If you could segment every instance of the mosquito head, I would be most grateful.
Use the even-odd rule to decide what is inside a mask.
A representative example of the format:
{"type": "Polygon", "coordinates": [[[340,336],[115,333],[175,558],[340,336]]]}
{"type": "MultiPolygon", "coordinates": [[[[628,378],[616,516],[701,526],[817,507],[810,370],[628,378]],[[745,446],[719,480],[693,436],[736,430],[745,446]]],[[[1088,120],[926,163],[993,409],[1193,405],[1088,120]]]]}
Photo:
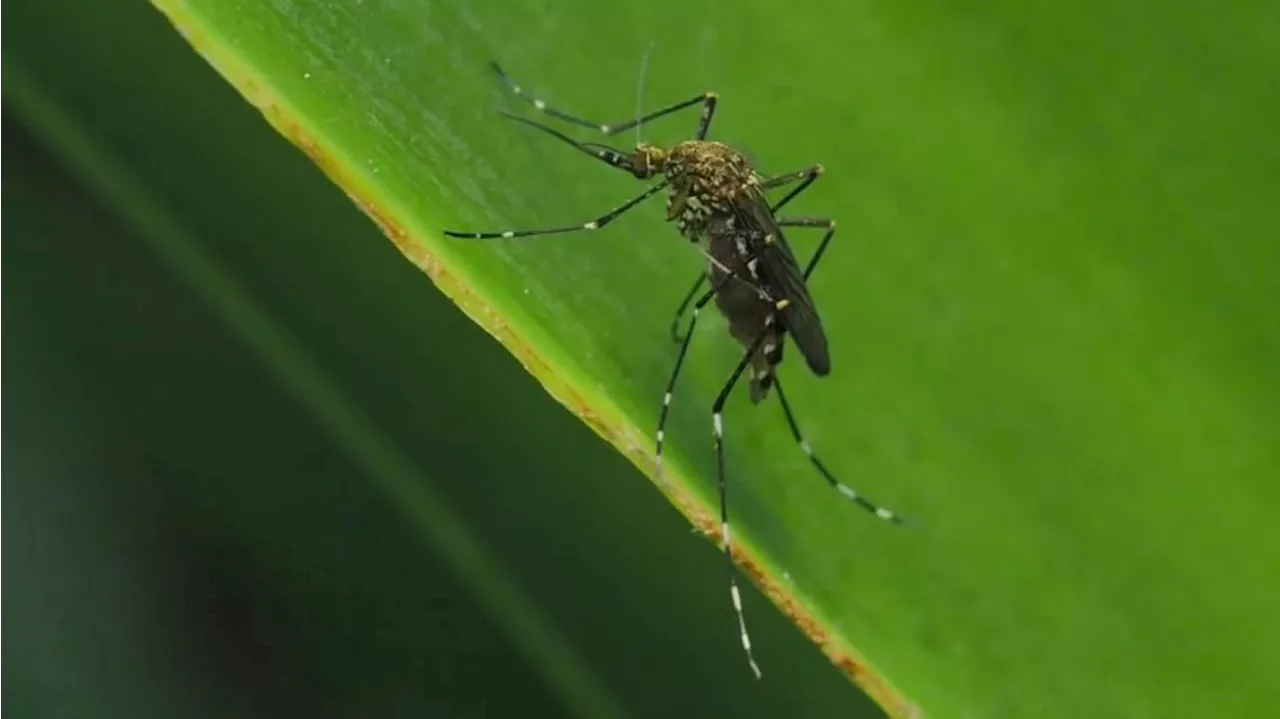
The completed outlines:
{"type": "Polygon", "coordinates": [[[639,179],[646,179],[661,174],[665,171],[670,152],[666,150],[642,143],[636,149],[629,159],[631,172],[639,179]]]}

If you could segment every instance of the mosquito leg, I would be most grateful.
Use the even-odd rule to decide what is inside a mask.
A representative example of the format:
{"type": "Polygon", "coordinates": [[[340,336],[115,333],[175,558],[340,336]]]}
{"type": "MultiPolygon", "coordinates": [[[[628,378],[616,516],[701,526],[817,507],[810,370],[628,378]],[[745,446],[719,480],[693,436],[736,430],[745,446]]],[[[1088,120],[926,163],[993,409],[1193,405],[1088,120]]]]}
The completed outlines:
{"type": "Polygon", "coordinates": [[[689,346],[700,312],[714,296],[715,292],[714,289],[706,292],[694,303],[689,327],[681,341],[681,345],[664,393],[662,406],[660,412],[656,436],[655,473],[657,477],[661,476],[666,423],[675,385],[689,346]]]}
{"type": "Polygon", "coordinates": [[[595,143],[583,143],[573,139],[554,128],[524,117],[503,111],[498,113],[507,118],[531,127],[550,135],[582,152],[615,168],[624,170],[629,173],[634,174],[629,156],[613,148],[595,143]]]}
{"type": "Polygon", "coordinates": [[[699,141],[705,139],[712,119],[718,98],[714,92],[705,92],[694,97],[668,106],[634,119],[619,124],[602,126],[598,128],[608,136],[616,135],[637,126],[666,116],[701,103],[702,107],[696,137],[699,141]]]}
{"type": "Polygon", "coordinates": [[[613,136],[626,131],[640,124],[649,122],[699,104],[703,105],[697,138],[704,139],[713,114],[717,98],[714,93],[703,93],[689,99],[676,103],[634,119],[616,124],[604,124],[585,119],[550,107],[546,102],[528,93],[525,89],[510,78],[497,63],[490,63],[491,67],[511,92],[516,96],[526,101],[537,110],[559,120],[598,131],[607,136],[613,136]]]}
{"type": "Polygon", "coordinates": [[[818,163],[804,169],[768,178],[761,182],[761,189],[767,190],[787,185],[799,181],[801,184],[793,189],[779,201],[773,204],[770,209],[772,213],[775,213],[805,190],[823,174],[824,170],[823,166],[818,163]]]}
{"type": "MultiPolygon", "coordinates": [[[[850,487],[837,480],[829,471],[813,451],[807,440],[803,437],[787,400],[779,379],[775,375],[773,385],[783,409],[786,420],[794,439],[802,451],[826,481],[834,488],[864,509],[874,514],[879,518],[897,524],[902,524],[904,520],[900,516],[888,509],[872,503],[850,487]]],[[[824,236],[804,272],[806,282],[815,270],[835,232],[835,221],[824,218],[788,218],[778,220],[779,226],[804,227],[826,229],[824,236]]]]}
{"type": "Polygon", "coordinates": [[[815,270],[835,232],[836,221],[825,218],[809,218],[782,218],[777,220],[780,227],[803,227],[825,229],[826,232],[804,270],[804,279],[807,281],[815,270]]]}
{"type": "Polygon", "coordinates": [[[722,538],[726,558],[729,564],[730,574],[730,594],[738,622],[742,644],[751,668],[758,680],[762,675],[752,652],[750,639],[747,631],[740,593],[732,560],[730,526],[728,517],[726,485],[724,467],[722,411],[728,397],[745,369],[769,333],[765,332],[760,335],[746,351],[717,397],[712,407],[713,433],[717,467],[717,482],[720,506],[722,538]]]}
{"type": "MultiPolygon", "coordinates": [[[[775,213],[798,196],[819,178],[824,172],[823,165],[816,164],[804,169],[762,180],[761,188],[766,190],[800,181],[799,185],[792,190],[780,200],[772,205],[770,209],[771,213],[775,213]]],[[[836,221],[823,218],[778,218],[778,226],[825,228],[827,231],[804,271],[804,278],[808,280],[820,260],[835,232],[836,221]]]]}
{"type": "Polygon", "coordinates": [[[682,342],[683,338],[680,333],[679,328],[685,312],[707,279],[706,273],[700,273],[697,280],[685,295],[676,311],[675,315],[670,326],[670,334],[673,342],[678,343],[682,342]]]}
{"type": "Polygon", "coordinates": [[[905,521],[900,515],[865,498],[855,490],[836,479],[823,464],[801,432],[779,381],[775,376],[773,386],[776,392],[792,435],[801,450],[830,486],[865,510],[886,521],[896,524],[903,524],[905,521]]]}
{"type": "Polygon", "coordinates": [[[660,182],[634,198],[592,221],[582,224],[555,228],[524,230],[512,230],[493,232],[465,232],[449,230],[445,230],[444,234],[451,237],[469,239],[479,239],[512,238],[556,234],[584,230],[590,231],[600,229],[633,207],[664,189],[666,182],[660,182]]]}

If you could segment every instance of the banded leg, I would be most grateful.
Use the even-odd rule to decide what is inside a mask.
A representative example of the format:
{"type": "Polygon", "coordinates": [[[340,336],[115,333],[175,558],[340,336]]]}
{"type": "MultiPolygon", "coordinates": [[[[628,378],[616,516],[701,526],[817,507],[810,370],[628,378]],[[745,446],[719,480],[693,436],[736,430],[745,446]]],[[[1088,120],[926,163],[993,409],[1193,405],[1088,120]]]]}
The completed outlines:
{"type": "Polygon", "coordinates": [[[686,356],[692,335],[700,312],[713,297],[715,292],[714,288],[702,295],[693,306],[692,314],[688,330],[684,336],[673,368],[664,393],[662,406],[660,412],[656,437],[655,468],[656,478],[660,478],[662,470],[662,463],[665,434],[665,426],[676,382],[686,356]]]}
{"type": "Polygon", "coordinates": [[[578,225],[541,229],[480,232],[468,232],[445,230],[444,234],[451,237],[467,239],[480,239],[511,238],[557,234],[582,230],[591,231],[602,228],[627,211],[665,188],[667,182],[663,181],[649,188],[643,193],[594,220],[578,225]]]}
{"type": "Polygon", "coordinates": [[[896,524],[902,524],[906,521],[898,514],[865,498],[852,488],[836,479],[820,460],[809,443],[803,436],[795,419],[779,380],[775,375],[773,386],[782,407],[786,420],[794,439],[802,451],[830,486],[865,510],[886,521],[896,524]]]}
{"type": "Polygon", "coordinates": [[[613,148],[595,143],[584,143],[573,139],[554,128],[524,117],[503,111],[499,111],[499,115],[528,126],[550,135],[584,153],[615,168],[634,174],[633,164],[627,155],[613,148]]]}
{"type": "Polygon", "coordinates": [[[705,139],[715,108],[717,100],[715,93],[707,92],[660,109],[628,121],[616,124],[603,124],[592,121],[552,108],[542,100],[526,92],[524,88],[512,80],[497,63],[491,61],[491,67],[512,93],[527,102],[537,110],[559,120],[598,131],[607,136],[613,136],[626,131],[638,125],[658,119],[696,105],[701,104],[702,110],[696,138],[700,140],[705,139]]]}
{"type": "Polygon", "coordinates": [[[723,433],[723,423],[722,416],[723,408],[734,387],[753,356],[759,349],[768,333],[762,333],[747,350],[717,397],[712,407],[713,433],[717,467],[717,480],[722,526],[722,538],[730,572],[730,594],[738,622],[742,644],[751,668],[757,679],[763,676],[753,656],[749,635],[747,631],[740,593],[732,560],[730,527],[728,517],[726,484],[724,468],[723,433]]]}
{"type": "MultiPolygon", "coordinates": [[[[874,514],[879,518],[897,524],[902,524],[905,520],[899,515],[888,509],[870,502],[850,487],[837,480],[816,455],[808,441],[803,437],[778,379],[775,375],[773,384],[784,412],[787,423],[794,438],[801,450],[829,484],[864,509],[874,514]]],[[[804,278],[808,280],[818,264],[835,232],[835,221],[823,218],[794,218],[779,220],[779,226],[823,228],[827,231],[805,269],[804,278]]]]}

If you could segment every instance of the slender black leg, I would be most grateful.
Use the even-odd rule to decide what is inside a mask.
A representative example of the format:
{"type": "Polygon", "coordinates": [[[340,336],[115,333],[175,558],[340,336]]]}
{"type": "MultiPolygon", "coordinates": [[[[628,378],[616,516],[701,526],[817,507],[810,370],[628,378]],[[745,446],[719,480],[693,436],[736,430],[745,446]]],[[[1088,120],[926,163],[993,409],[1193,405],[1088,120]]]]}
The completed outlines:
{"type": "Polygon", "coordinates": [[[741,598],[732,561],[730,526],[728,516],[726,484],[724,466],[722,411],[728,397],[745,369],[768,335],[767,331],[761,334],[746,351],[713,404],[713,436],[717,467],[717,478],[724,549],[730,572],[730,595],[737,617],[742,644],[751,668],[757,678],[763,676],[753,656],[750,639],[747,631],[741,598]]]}
{"type": "Polygon", "coordinates": [[[544,229],[520,230],[511,230],[492,232],[465,232],[449,230],[444,231],[445,235],[456,238],[475,239],[512,238],[556,234],[583,230],[590,231],[597,230],[605,226],[633,207],[664,189],[666,185],[665,181],[649,188],[643,193],[594,220],[583,224],[544,229]]]}
{"type": "MultiPolygon", "coordinates": [[[[875,504],[864,498],[857,492],[834,477],[816,455],[808,442],[802,435],[785,395],[779,379],[774,377],[774,386],[793,437],[802,451],[827,482],[842,494],[881,519],[899,524],[904,522],[901,516],[888,509],[875,504]]],[[[791,218],[778,220],[780,226],[807,227],[827,230],[814,254],[805,268],[804,277],[807,282],[815,270],[835,232],[835,221],[824,218],[791,218]]]]}
{"type": "Polygon", "coordinates": [[[822,229],[827,230],[804,270],[804,279],[807,281],[815,270],[835,232],[836,221],[825,218],[785,218],[777,220],[780,227],[804,227],[822,229]]]}
{"type": "Polygon", "coordinates": [[[829,485],[863,509],[886,521],[897,524],[903,524],[904,520],[900,515],[865,498],[855,490],[836,479],[820,460],[808,442],[803,436],[796,421],[779,380],[775,377],[773,386],[783,409],[786,420],[794,439],[801,450],[829,485]]]}
{"type": "Polygon", "coordinates": [[[584,143],[573,139],[554,128],[524,117],[503,111],[498,112],[502,116],[533,128],[550,135],[582,152],[599,160],[613,167],[634,174],[629,156],[613,148],[593,143],[584,143]]]}
{"type": "Polygon", "coordinates": [[[697,135],[697,139],[705,139],[715,108],[717,97],[714,93],[707,92],[652,112],[637,118],[616,124],[603,124],[592,121],[552,108],[542,100],[528,93],[523,87],[516,83],[495,63],[491,63],[492,68],[512,93],[527,102],[538,111],[566,122],[598,131],[607,136],[613,136],[626,131],[640,124],[649,122],[699,104],[703,106],[697,135]]]}
{"type": "Polygon", "coordinates": [[[761,182],[761,189],[766,190],[787,185],[800,180],[800,185],[794,188],[780,200],[772,205],[770,209],[774,214],[805,190],[823,174],[824,170],[823,165],[816,164],[801,170],[783,174],[766,179],[761,182]]]}
{"type": "Polygon", "coordinates": [[[679,327],[684,314],[688,308],[693,299],[706,281],[707,277],[705,273],[700,273],[696,281],[683,298],[675,314],[670,327],[670,333],[673,343],[679,343],[685,339],[681,336],[679,327]]]}
{"type": "Polygon", "coordinates": [[[714,296],[714,289],[703,294],[694,304],[688,330],[684,336],[665,390],[656,433],[655,470],[656,476],[661,477],[664,444],[665,438],[665,426],[673,395],[675,385],[687,352],[693,332],[700,312],[714,296]]]}

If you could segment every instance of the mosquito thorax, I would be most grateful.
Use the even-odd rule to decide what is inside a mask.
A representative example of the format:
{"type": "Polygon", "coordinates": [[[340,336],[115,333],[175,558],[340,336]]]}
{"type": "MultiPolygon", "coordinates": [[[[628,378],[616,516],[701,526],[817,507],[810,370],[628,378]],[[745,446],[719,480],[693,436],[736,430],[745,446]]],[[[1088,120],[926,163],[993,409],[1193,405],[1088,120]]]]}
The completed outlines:
{"type": "Polygon", "coordinates": [[[669,150],[662,153],[662,172],[668,184],[669,194],[666,211],[666,220],[675,222],[678,230],[687,238],[695,242],[703,239],[710,225],[718,219],[731,223],[733,202],[749,186],[759,182],[750,165],[740,153],[719,142],[692,140],[679,143],[669,150]]]}

